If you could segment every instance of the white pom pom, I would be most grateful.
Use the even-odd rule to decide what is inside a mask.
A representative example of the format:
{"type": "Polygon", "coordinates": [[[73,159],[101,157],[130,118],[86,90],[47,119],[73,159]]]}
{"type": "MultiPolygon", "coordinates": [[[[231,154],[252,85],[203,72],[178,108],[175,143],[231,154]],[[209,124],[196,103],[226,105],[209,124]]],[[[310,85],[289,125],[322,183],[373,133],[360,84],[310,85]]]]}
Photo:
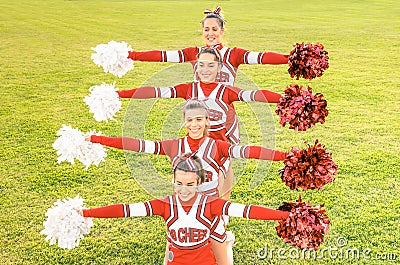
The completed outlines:
{"type": "Polygon", "coordinates": [[[107,44],[99,44],[94,48],[90,48],[97,53],[91,54],[91,58],[96,65],[103,67],[105,73],[109,72],[110,73],[119,77],[121,77],[134,68],[133,62],[134,61],[128,58],[129,52],[133,50],[130,45],[125,42],[119,42],[111,41],[107,44]]]}
{"type": "Polygon", "coordinates": [[[95,120],[99,122],[102,121],[108,121],[108,119],[115,120],[113,117],[121,108],[121,101],[115,88],[115,82],[112,84],[107,84],[103,82],[100,86],[93,86],[88,90],[92,93],[85,97],[84,102],[90,107],[90,112],[94,114],[95,120]]]}
{"type": "Polygon", "coordinates": [[[82,198],[79,195],[72,199],[68,198],[63,200],[57,200],[52,207],[48,209],[46,213],[47,219],[43,224],[45,228],[39,233],[46,235],[46,241],[50,241],[50,245],[54,244],[58,241],[58,246],[61,248],[71,249],[77,247],[81,239],[83,239],[84,235],[89,233],[93,223],[92,218],[85,218],[77,212],[82,209],[84,203],[82,198]]]}
{"type": "MultiPolygon", "coordinates": [[[[98,143],[93,143],[86,141],[83,133],[77,129],[74,129],[69,126],[63,125],[61,129],[56,134],[60,136],[53,144],[53,148],[57,150],[58,159],[58,163],[65,161],[69,162],[74,165],[74,159],[76,158],[86,166],[85,169],[86,169],[92,164],[98,165],[107,155],[102,145],[98,143]]],[[[94,132],[90,132],[90,134],[94,134],[94,132]]]]}

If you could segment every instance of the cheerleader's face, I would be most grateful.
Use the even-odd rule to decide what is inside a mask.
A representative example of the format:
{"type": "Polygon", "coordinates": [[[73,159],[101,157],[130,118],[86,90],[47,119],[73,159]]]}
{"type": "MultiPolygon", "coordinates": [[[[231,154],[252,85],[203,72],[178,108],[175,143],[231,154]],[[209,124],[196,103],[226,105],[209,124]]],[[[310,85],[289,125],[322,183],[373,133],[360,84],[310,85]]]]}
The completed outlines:
{"type": "Polygon", "coordinates": [[[175,171],[174,182],[174,188],[176,193],[181,201],[185,202],[189,201],[196,196],[197,192],[198,180],[197,174],[194,172],[186,172],[178,169],[175,171]]]}
{"type": "Polygon", "coordinates": [[[216,81],[216,78],[218,73],[221,69],[221,65],[219,64],[215,55],[208,53],[201,53],[197,61],[197,69],[196,69],[199,80],[205,83],[212,83],[216,81]]]}
{"type": "Polygon", "coordinates": [[[203,36],[205,40],[206,45],[210,47],[218,43],[220,43],[224,32],[224,30],[219,24],[216,18],[209,18],[204,21],[202,30],[203,36]]]}
{"type": "Polygon", "coordinates": [[[206,110],[202,109],[190,109],[185,111],[185,124],[186,130],[189,136],[193,139],[198,139],[202,138],[205,134],[206,126],[208,125],[209,121],[207,117],[207,115],[206,110]]]}

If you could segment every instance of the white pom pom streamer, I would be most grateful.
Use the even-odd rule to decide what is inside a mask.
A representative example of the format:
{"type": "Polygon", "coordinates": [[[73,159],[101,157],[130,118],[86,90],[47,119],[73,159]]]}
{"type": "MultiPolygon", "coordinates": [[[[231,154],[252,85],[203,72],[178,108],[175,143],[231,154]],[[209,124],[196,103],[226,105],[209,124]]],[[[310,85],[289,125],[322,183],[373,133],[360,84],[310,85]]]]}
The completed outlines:
{"type": "MultiPolygon", "coordinates": [[[[74,159],[76,158],[86,166],[85,169],[87,169],[91,164],[98,165],[107,155],[102,145],[98,143],[92,143],[85,140],[85,135],[80,131],[69,126],[63,125],[61,129],[56,134],[60,136],[53,144],[53,148],[57,151],[58,159],[58,163],[66,161],[74,165],[74,159]]],[[[94,132],[89,132],[88,135],[96,134],[94,132]]]]}
{"type": "Polygon", "coordinates": [[[106,44],[99,44],[94,48],[90,48],[97,53],[91,54],[91,58],[96,65],[103,67],[105,73],[109,72],[110,73],[119,77],[121,77],[134,68],[133,62],[134,61],[128,58],[129,52],[133,50],[130,45],[125,42],[119,42],[111,41],[106,44]]]}
{"type": "Polygon", "coordinates": [[[84,102],[89,106],[90,112],[94,114],[95,120],[99,122],[101,121],[116,120],[112,117],[121,109],[121,101],[116,90],[115,86],[115,82],[112,84],[107,84],[103,82],[100,86],[93,86],[89,88],[90,94],[84,98],[84,102]]]}
{"type": "Polygon", "coordinates": [[[57,200],[52,207],[48,209],[46,213],[47,219],[43,224],[44,228],[40,233],[47,236],[45,240],[51,245],[55,244],[58,239],[58,247],[68,249],[72,249],[78,246],[81,239],[83,239],[84,235],[89,233],[93,223],[92,218],[85,218],[77,212],[82,209],[84,202],[78,195],[74,198],[69,198],[61,200],[57,200]]]}

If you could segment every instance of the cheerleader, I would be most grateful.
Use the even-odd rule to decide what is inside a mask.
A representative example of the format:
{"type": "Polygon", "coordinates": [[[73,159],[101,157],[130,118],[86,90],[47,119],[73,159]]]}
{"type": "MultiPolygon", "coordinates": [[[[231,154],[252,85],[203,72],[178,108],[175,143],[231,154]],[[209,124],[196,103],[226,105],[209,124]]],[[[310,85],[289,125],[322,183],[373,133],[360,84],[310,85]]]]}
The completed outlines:
{"type": "Polygon", "coordinates": [[[212,250],[212,242],[210,239],[210,235],[215,217],[223,215],[252,219],[267,220],[281,220],[285,219],[289,216],[289,212],[285,211],[275,210],[260,206],[245,205],[231,202],[218,198],[205,195],[199,192],[199,188],[206,179],[207,175],[202,168],[201,159],[195,155],[190,155],[186,154],[175,159],[173,171],[174,194],[161,199],[156,199],[146,202],[130,204],[116,204],[98,208],[84,209],[78,212],[84,217],[103,218],[113,218],[157,215],[163,217],[166,223],[167,229],[167,239],[169,243],[167,264],[171,264],[217,265],[216,259],[212,250]]]}

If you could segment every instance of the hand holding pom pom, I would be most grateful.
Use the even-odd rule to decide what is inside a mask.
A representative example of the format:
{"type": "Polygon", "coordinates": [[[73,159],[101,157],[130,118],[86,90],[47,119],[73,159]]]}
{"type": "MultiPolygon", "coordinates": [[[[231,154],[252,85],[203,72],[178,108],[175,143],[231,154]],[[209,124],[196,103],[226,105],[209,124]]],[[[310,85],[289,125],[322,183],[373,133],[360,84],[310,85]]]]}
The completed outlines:
{"type": "Polygon", "coordinates": [[[94,114],[95,120],[99,122],[102,121],[108,121],[108,119],[115,120],[113,117],[121,108],[121,102],[117,92],[115,88],[115,82],[112,84],[107,84],[103,82],[100,86],[93,86],[88,90],[92,93],[84,98],[84,102],[89,106],[90,112],[94,114]]]}
{"type": "Polygon", "coordinates": [[[105,73],[108,72],[121,78],[121,77],[134,68],[133,61],[134,60],[128,59],[129,53],[133,49],[125,42],[119,42],[111,41],[106,44],[99,44],[94,48],[90,48],[97,53],[91,54],[91,58],[96,65],[103,67],[105,73]]]}
{"type": "Polygon", "coordinates": [[[46,241],[50,241],[50,245],[54,244],[58,241],[58,245],[60,248],[71,249],[77,247],[81,239],[83,239],[84,235],[89,233],[90,229],[93,225],[92,218],[86,218],[79,214],[81,211],[84,203],[82,198],[79,195],[72,199],[68,198],[63,200],[57,200],[54,204],[46,213],[47,219],[43,224],[45,228],[39,233],[46,235],[46,241]]]}
{"type": "Polygon", "coordinates": [[[301,249],[310,249],[317,250],[320,244],[323,242],[324,236],[328,232],[330,221],[324,210],[321,209],[324,205],[319,205],[312,207],[309,202],[301,202],[301,194],[299,200],[293,203],[285,202],[277,210],[290,211],[289,217],[287,219],[279,221],[279,225],[275,228],[279,237],[283,238],[285,242],[301,249]]]}
{"type": "Polygon", "coordinates": [[[304,190],[313,189],[323,189],[323,185],[334,181],[334,177],[337,173],[337,166],[332,159],[332,155],[326,151],[325,147],[316,140],[314,146],[308,145],[308,148],[301,150],[293,148],[284,161],[285,166],[281,171],[281,178],[283,182],[286,182],[286,186],[289,186],[292,190],[300,188],[304,190]]]}
{"type": "MultiPolygon", "coordinates": [[[[77,129],[74,129],[69,126],[64,125],[56,134],[60,136],[53,144],[53,148],[57,151],[58,159],[58,163],[65,161],[69,162],[74,165],[74,159],[76,158],[86,166],[85,169],[86,169],[92,164],[98,165],[107,155],[102,145],[97,143],[92,143],[85,140],[85,136],[82,132],[77,129]]],[[[95,132],[89,132],[89,134],[95,134],[95,132]]]]}
{"type": "Polygon", "coordinates": [[[300,44],[298,43],[294,44],[294,49],[290,52],[289,59],[288,58],[289,67],[288,71],[292,78],[296,77],[297,81],[300,77],[311,80],[313,78],[322,76],[323,72],[329,68],[328,58],[328,52],[324,50],[324,46],[319,43],[311,44],[304,44],[304,42],[300,44]]]}
{"type": "Polygon", "coordinates": [[[312,89],[310,86],[306,89],[296,84],[292,84],[284,90],[284,94],[281,98],[277,106],[276,114],[278,114],[280,118],[280,123],[283,127],[289,122],[289,128],[295,130],[304,131],[314,126],[318,122],[322,124],[325,122],[325,119],[329,112],[326,108],[327,106],[327,101],[323,99],[323,95],[319,93],[315,94],[312,93],[312,89]]]}

